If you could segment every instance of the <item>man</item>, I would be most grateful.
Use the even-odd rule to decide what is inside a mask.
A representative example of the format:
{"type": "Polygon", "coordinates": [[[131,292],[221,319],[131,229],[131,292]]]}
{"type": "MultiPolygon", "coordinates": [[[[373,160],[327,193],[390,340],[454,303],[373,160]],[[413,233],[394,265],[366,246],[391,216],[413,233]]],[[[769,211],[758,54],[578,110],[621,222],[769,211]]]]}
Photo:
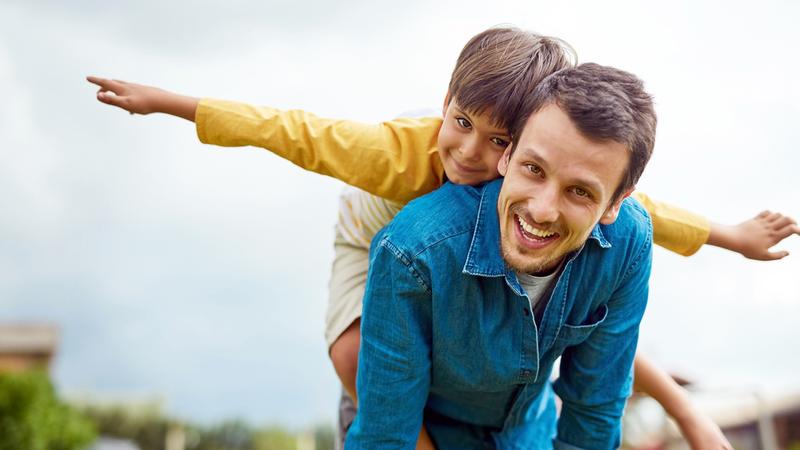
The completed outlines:
{"type": "Polygon", "coordinates": [[[631,366],[635,352],[639,323],[645,308],[651,257],[652,230],[649,218],[638,202],[624,199],[632,192],[653,150],[656,120],[651,99],[635,76],[612,68],[587,63],[549,76],[524,103],[511,131],[513,142],[497,166],[504,179],[475,187],[449,184],[409,204],[372,242],[370,271],[365,298],[357,387],[360,400],[358,416],[347,437],[347,448],[414,448],[423,421],[437,448],[616,448],[620,440],[619,420],[631,385],[631,366]],[[562,355],[560,378],[551,388],[549,377],[554,361],[562,355]],[[557,432],[553,388],[563,401],[557,432]]]}

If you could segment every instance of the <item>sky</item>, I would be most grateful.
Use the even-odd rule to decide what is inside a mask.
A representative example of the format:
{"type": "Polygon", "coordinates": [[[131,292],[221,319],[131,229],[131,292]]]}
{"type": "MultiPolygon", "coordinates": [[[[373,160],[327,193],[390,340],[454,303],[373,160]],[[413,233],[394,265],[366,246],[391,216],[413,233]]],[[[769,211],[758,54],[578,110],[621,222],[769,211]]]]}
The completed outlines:
{"type": "MultiPolygon", "coordinates": [[[[206,423],[233,417],[300,427],[334,419],[339,387],[327,356],[322,333],[339,182],[305,172],[258,148],[225,149],[200,144],[191,123],[165,116],[132,116],[97,102],[85,76],[91,74],[149,84],[191,95],[231,99],[283,108],[301,108],[322,116],[376,122],[416,108],[440,108],[457,54],[471,36],[493,25],[510,24],[563,38],[576,48],[580,61],[613,65],[639,75],[655,98],[659,121],[656,151],[638,187],[651,196],[696,211],[720,223],[735,224],[767,208],[800,218],[800,191],[797,180],[800,105],[798,3],[786,1],[746,2],[616,2],[462,1],[421,2],[155,1],[122,2],[5,0],[0,11],[0,321],[47,321],[59,324],[62,340],[52,373],[61,392],[106,397],[162,397],[170,415],[206,423]]],[[[793,343],[800,342],[800,236],[778,246],[794,253],[784,260],[763,264],[710,247],[687,259],[659,249],[655,254],[650,299],[639,345],[664,367],[685,374],[711,389],[799,389],[793,343]]]]}

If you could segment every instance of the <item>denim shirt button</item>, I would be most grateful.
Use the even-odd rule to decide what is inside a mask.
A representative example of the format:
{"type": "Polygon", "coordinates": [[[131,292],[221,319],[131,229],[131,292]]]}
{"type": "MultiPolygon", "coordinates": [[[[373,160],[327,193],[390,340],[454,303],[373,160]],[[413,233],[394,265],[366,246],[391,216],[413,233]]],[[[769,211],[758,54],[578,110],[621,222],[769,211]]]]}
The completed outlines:
{"type": "Polygon", "coordinates": [[[521,376],[525,378],[529,377],[532,375],[532,371],[527,369],[523,369],[521,372],[521,376]]]}

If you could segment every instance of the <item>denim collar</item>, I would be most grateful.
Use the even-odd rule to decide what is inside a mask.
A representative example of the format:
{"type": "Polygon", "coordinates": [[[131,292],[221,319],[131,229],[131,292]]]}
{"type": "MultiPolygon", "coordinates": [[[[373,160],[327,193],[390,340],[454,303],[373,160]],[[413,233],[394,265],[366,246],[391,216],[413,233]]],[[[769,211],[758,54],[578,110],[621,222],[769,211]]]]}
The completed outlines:
{"type": "MultiPolygon", "coordinates": [[[[489,277],[500,277],[508,275],[511,271],[506,265],[503,259],[500,242],[500,229],[497,208],[497,203],[503,178],[486,183],[483,187],[472,238],[470,246],[462,272],[471,275],[489,277]]],[[[592,230],[586,242],[593,241],[601,248],[610,248],[611,244],[602,233],[602,226],[598,223],[592,230]]],[[[570,261],[584,248],[582,247],[568,257],[570,261]]]]}

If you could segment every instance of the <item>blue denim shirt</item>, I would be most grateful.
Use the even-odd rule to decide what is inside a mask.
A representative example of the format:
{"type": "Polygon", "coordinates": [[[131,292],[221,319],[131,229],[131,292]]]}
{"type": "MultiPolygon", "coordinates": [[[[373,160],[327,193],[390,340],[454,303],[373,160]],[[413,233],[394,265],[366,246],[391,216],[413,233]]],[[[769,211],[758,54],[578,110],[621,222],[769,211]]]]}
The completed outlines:
{"type": "Polygon", "coordinates": [[[596,226],[582,248],[569,255],[554,285],[533,310],[513,270],[506,266],[501,254],[497,201],[502,179],[476,187],[449,184],[409,204],[373,239],[361,327],[361,344],[357,380],[359,411],[345,441],[347,449],[414,448],[423,421],[439,450],[481,448],[524,449],[567,448],[603,449],[619,447],[621,413],[632,384],[632,364],[637,342],[638,328],[647,300],[653,232],[646,211],[632,199],[625,200],[615,224],[596,226]],[[560,377],[552,386],[549,377],[554,362],[561,355],[560,377]],[[555,419],[554,392],[564,401],[559,419],[555,419]]]}

